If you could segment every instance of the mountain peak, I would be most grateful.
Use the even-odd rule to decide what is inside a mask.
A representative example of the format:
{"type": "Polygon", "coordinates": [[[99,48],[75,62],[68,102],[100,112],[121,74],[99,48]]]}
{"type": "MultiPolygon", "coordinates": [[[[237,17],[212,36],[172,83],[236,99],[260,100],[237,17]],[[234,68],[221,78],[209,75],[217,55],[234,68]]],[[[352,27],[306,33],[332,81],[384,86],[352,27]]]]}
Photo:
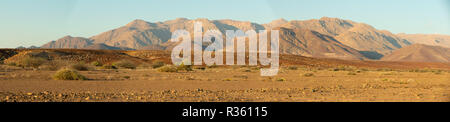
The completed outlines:
{"type": "Polygon", "coordinates": [[[195,19],[195,21],[200,21],[202,22],[207,21],[211,21],[209,19],[205,18],[197,18],[199,19],[195,19]]]}
{"type": "Polygon", "coordinates": [[[127,26],[129,27],[134,26],[144,26],[149,24],[149,22],[139,19],[135,19],[137,20],[134,20],[126,25],[127,26]]]}
{"type": "Polygon", "coordinates": [[[74,38],[72,36],[68,35],[66,36],[62,37],[64,38],[74,38]]]}
{"type": "Polygon", "coordinates": [[[279,19],[274,20],[269,23],[270,24],[275,25],[273,24],[278,25],[284,24],[289,22],[283,18],[279,18],[279,19]]]}
{"type": "Polygon", "coordinates": [[[329,17],[323,17],[318,20],[326,20],[330,21],[331,20],[332,21],[341,20],[343,19],[329,17]]]}
{"type": "Polygon", "coordinates": [[[189,20],[189,19],[181,17],[179,18],[174,19],[177,21],[184,21],[189,20]]]}
{"type": "Polygon", "coordinates": [[[284,23],[289,22],[287,20],[283,18],[280,18],[275,20],[271,21],[273,22],[282,22],[284,23]]]}
{"type": "Polygon", "coordinates": [[[288,23],[288,21],[282,18],[279,19],[271,21],[273,22],[271,22],[263,25],[267,28],[273,28],[278,27],[284,24],[288,23]]]}

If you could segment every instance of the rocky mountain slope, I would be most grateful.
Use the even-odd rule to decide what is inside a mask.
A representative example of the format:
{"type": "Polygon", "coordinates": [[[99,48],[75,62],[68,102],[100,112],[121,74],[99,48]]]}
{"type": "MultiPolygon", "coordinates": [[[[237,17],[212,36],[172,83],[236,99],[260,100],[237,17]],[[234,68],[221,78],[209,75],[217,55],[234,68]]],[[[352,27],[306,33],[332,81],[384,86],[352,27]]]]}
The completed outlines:
{"type": "Polygon", "coordinates": [[[280,30],[280,53],[287,54],[293,54],[310,57],[333,58],[343,59],[358,60],[365,59],[365,57],[356,50],[339,42],[331,36],[325,35],[318,32],[306,29],[297,29],[277,28],[274,30],[280,30]]]}

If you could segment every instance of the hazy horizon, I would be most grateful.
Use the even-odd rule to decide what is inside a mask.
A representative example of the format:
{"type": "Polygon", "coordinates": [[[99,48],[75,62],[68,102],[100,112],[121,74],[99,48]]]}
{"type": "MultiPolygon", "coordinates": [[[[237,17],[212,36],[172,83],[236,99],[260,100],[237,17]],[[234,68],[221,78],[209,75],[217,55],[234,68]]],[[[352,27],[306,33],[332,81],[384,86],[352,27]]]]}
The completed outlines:
{"type": "Polygon", "coordinates": [[[38,46],[67,35],[78,37],[90,37],[103,32],[122,26],[135,19],[140,19],[151,22],[165,21],[177,18],[186,18],[190,19],[205,18],[212,20],[229,19],[243,21],[249,21],[262,24],[281,18],[288,20],[299,20],[318,19],[322,17],[332,17],[355,21],[369,24],[380,30],[387,30],[394,33],[421,34],[437,34],[450,35],[450,19],[449,15],[450,7],[450,2],[447,0],[434,0],[430,1],[416,0],[404,0],[390,1],[386,0],[362,1],[351,0],[337,1],[332,0],[304,1],[278,0],[280,1],[266,0],[258,1],[254,0],[244,1],[231,0],[211,1],[184,1],[180,0],[168,1],[133,0],[129,1],[111,0],[44,0],[40,1],[26,0],[2,0],[0,3],[0,15],[2,19],[0,23],[1,43],[0,48],[14,48],[20,46],[29,46],[33,45],[38,46]]]}

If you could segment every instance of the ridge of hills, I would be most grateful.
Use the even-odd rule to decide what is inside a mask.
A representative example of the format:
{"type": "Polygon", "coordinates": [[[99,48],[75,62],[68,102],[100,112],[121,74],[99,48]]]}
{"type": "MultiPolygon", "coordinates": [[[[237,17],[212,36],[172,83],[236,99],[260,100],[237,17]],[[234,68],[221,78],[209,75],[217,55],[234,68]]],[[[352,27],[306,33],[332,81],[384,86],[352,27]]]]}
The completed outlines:
{"type": "MultiPolygon", "coordinates": [[[[193,30],[194,22],[202,22],[203,30],[215,29],[221,31],[224,35],[226,30],[241,30],[245,31],[250,30],[269,30],[271,29],[280,30],[280,52],[284,54],[291,54],[310,57],[331,58],[354,60],[377,60],[398,50],[414,43],[421,43],[415,37],[411,37],[404,34],[394,34],[385,30],[378,30],[368,24],[355,22],[350,20],[345,20],[337,18],[323,17],[319,19],[303,20],[296,20],[288,21],[284,19],[278,19],[266,24],[259,24],[247,21],[239,21],[227,19],[223,20],[210,20],[203,18],[196,19],[178,18],[177,19],[153,23],[138,19],[131,22],[121,27],[95,35],[89,38],[67,36],[57,40],[44,44],[41,48],[55,49],[59,48],[78,49],[95,49],[118,50],[168,50],[175,45],[169,41],[173,31],[180,29],[185,29],[192,34],[193,30]]],[[[439,44],[433,44],[446,47],[447,43],[446,38],[441,40],[439,44]]]]}
{"type": "Polygon", "coordinates": [[[433,46],[421,44],[414,44],[407,47],[402,48],[396,51],[391,54],[385,56],[380,60],[387,61],[406,61],[425,62],[450,62],[450,48],[448,48],[437,46],[433,46]]]}

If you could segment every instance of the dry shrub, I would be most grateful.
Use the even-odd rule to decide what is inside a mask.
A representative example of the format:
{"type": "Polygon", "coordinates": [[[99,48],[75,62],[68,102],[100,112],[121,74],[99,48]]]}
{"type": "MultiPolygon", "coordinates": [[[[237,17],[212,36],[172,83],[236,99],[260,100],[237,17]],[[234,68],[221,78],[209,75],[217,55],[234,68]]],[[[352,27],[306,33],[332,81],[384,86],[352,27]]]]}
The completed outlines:
{"type": "Polygon", "coordinates": [[[209,68],[215,68],[219,67],[215,64],[207,66],[209,68]]]}
{"type": "Polygon", "coordinates": [[[166,65],[166,66],[161,67],[157,69],[159,72],[178,72],[178,68],[174,66],[170,65],[166,65]]]}
{"type": "Polygon", "coordinates": [[[224,81],[232,81],[232,79],[230,78],[225,78],[224,81]]]}
{"type": "Polygon", "coordinates": [[[338,67],[333,69],[333,71],[355,71],[353,70],[357,69],[351,66],[338,66],[338,67]]]}
{"type": "Polygon", "coordinates": [[[145,63],[141,63],[141,64],[137,66],[137,69],[147,69],[152,68],[152,64],[147,63],[143,62],[145,63]]]}
{"type": "Polygon", "coordinates": [[[302,75],[305,77],[311,77],[315,75],[312,73],[306,73],[302,75]]]}
{"type": "Polygon", "coordinates": [[[191,65],[184,65],[184,63],[181,63],[178,67],[177,65],[177,70],[180,71],[180,70],[183,71],[193,71],[191,65]]]}
{"type": "Polygon", "coordinates": [[[102,63],[98,61],[91,62],[91,65],[94,66],[98,67],[102,66],[102,63]]]}
{"type": "Polygon", "coordinates": [[[132,69],[136,69],[137,66],[136,65],[134,62],[127,60],[120,60],[122,61],[113,62],[115,63],[111,64],[117,68],[121,67],[120,68],[132,69]]]}
{"type": "Polygon", "coordinates": [[[118,68],[110,64],[106,64],[102,66],[102,69],[116,69],[118,68]]]}
{"type": "Polygon", "coordinates": [[[66,61],[54,60],[53,61],[49,61],[46,63],[40,66],[39,67],[40,70],[46,70],[55,71],[62,68],[63,67],[67,66],[70,63],[66,61]]]}
{"type": "Polygon", "coordinates": [[[347,75],[358,75],[354,72],[348,72],[347,75]]]}
{"type": "Polygon", "coordinates": [[[278,77],[277,81],[283,82],[287,80],[284,78],[279,78],[278,77]]]}
{"type": "Polygon", "coordinates": [[[87,80],[87,78],[76,71],[75,70],[67,69],[64,69],[60,70],[53,75],[53,78],[56,80],[87,80]]]}
{"type": "Polygon", "coordinates": [[[365,68],[362,68],[358,70],[362,71],[369,71],[369,69],[365,68]]]}
{"type": "Polygon", "coordinates": [[[92,69],[84,63],[80,62],[82,63],[77,63],[70,66],[70,68],[75,70],[82,71],[88,71],[92,69]]]}
{"type": "Polygon", "coordinates": [[[252,72],[251,69],[244,69],[243,72],[252,72]]]}
{"type": "Polygon", "coordinates": [[[297,70],[299,68],[296,66],[289,66],[288,69],[291,70],[297,70]]]}
{"type": "Polygon", "coordinates": [[[204,70],[206,70],[206,67],[204,66],[193,66],[193,69],[204,70]]]}
{"type": "Polygon", "coordinates": [[[48,60],[44,58],[38,57],[28,57],[24,58],[18,62],[18,65],[24,67],[28,67],[37,68],[35,69],[40,68],[38,67],[45,63],[49,61],[48,60]]]}
{"type": "Polygon", "coordinates": [[[154,61],[152,64],[152,68],[158,68],[163,66],[166,64],[162,61],[154,61]]]}
{"type": "Polygon", "coordinates": [[[17,63],[13,62],[10,62],[6,64],[9,66],[17,66],[17,63]]]}
{"type": "Polygon", "coordinates": [[[381,69],[377,69],[377,71],[395,71],[393,69],[387,68],[379,68],[381,69]]]}

